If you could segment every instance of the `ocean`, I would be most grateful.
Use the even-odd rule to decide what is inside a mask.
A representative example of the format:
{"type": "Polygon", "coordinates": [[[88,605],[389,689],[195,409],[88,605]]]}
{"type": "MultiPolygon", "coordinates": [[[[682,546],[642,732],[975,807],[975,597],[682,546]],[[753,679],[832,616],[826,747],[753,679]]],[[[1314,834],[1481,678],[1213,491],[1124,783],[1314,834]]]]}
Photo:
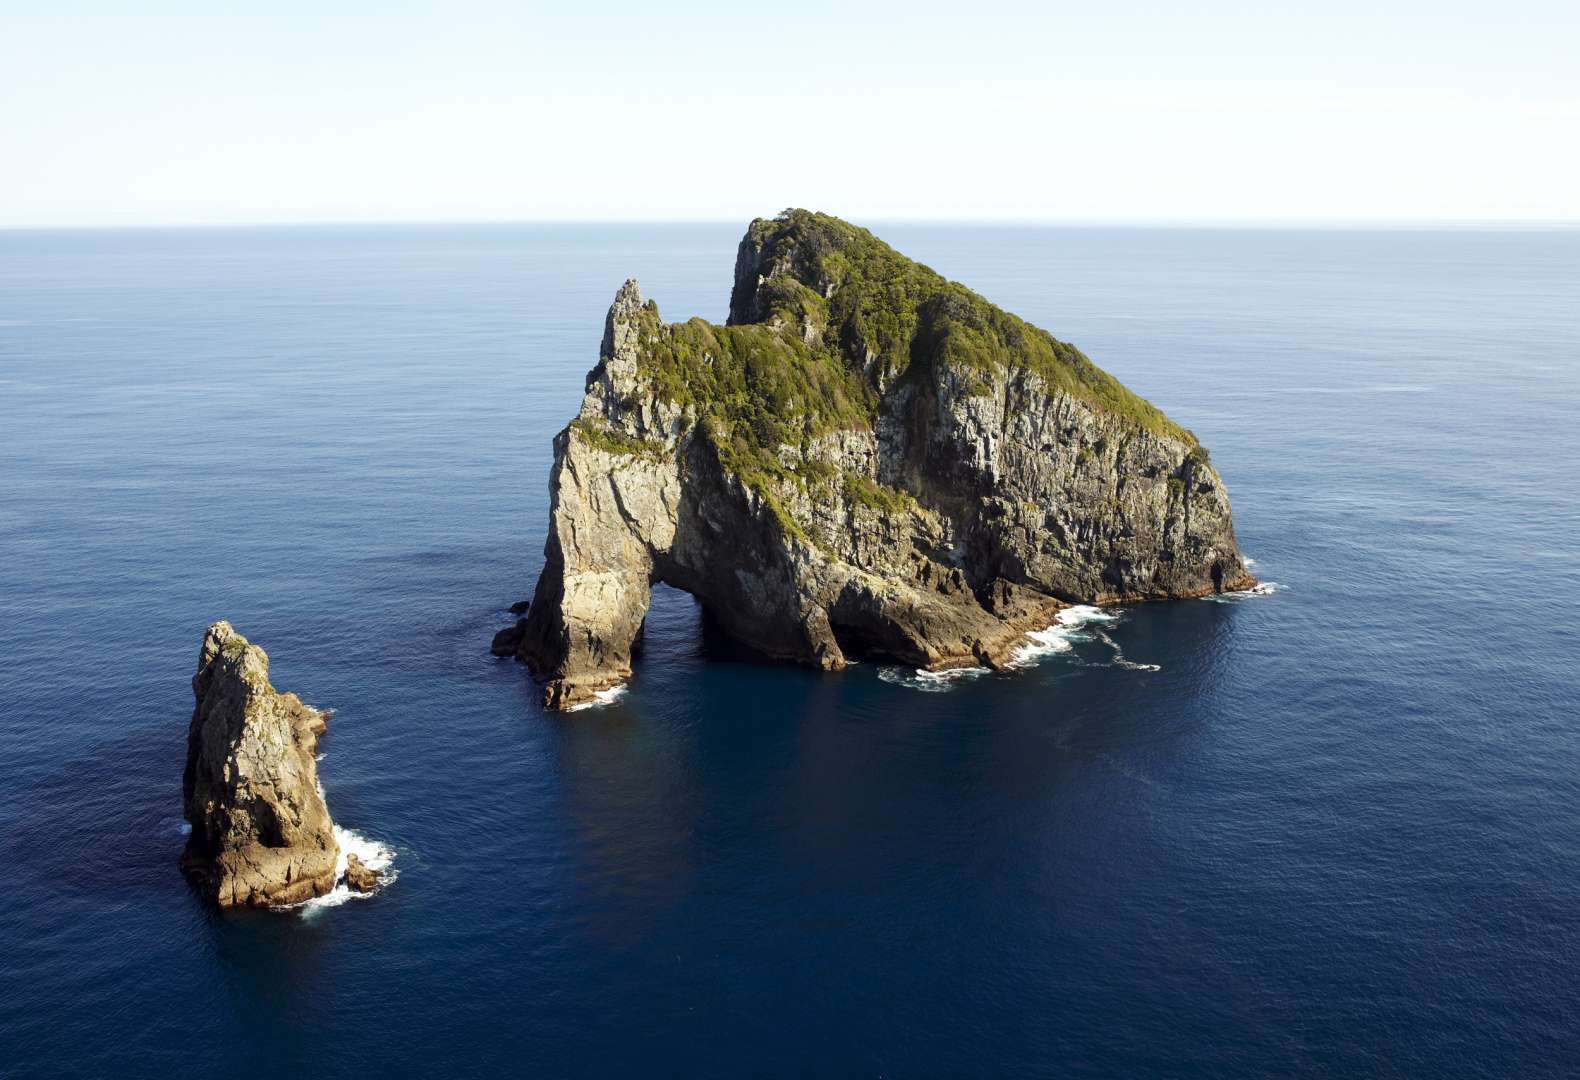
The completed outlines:
{"type": "Polygon", "coordinates": [[[724,318],[741,223],[661,226],[449,226],[0,232],[0,1073],[8,1077],[343,1074],[587,1076],[1564,1077],[1580,1067],[1580,230],[1332,230],[877,226],[901,250],[1068,340],[1199,435],[1224,476],[1263,594],[1080,613],[1047,632],[1021,671],[940,681],[874,662],[836,674],[752,663],[721,643],[689,596],[659,588],[636,678],[607,706],[546,715],[526,669],[487,650],[541,567],[552,435],[574,414],[615,288],[634,275],[667,318],[724,318]],[[177,872],[189,686],[205,626],[223,617],[270,652],[274,684],[334,710],[319,769],[336,822],[391,858],[395,879],[370,899],[282,912],[216,913],[177,872]]]}

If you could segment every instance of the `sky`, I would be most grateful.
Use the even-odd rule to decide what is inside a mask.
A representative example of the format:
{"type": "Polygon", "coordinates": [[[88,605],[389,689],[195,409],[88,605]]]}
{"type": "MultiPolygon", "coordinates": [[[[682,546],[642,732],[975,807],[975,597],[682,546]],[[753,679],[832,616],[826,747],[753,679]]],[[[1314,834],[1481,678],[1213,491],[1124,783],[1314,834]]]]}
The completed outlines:
{"type": "Polygon", "coordinates": [[[905,2],[555,3],[452,0],[446,3],[0,0],[0,227],[224,223],[578,220],[739,220],[801,205],[855,219],[1209,223],[1580,222],[1580,2],[1217,2],[905,2]]]}

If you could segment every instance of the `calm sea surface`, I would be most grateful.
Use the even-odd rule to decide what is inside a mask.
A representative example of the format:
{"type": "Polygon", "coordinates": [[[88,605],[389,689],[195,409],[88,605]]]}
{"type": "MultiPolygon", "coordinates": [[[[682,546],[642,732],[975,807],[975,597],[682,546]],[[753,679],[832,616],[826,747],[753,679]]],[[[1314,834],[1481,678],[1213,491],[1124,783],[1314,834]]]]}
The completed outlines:
{"type": "Polygon", "coordinates": [[[452,227],[0,233],[0,1074],[8,1076],[369,1075],[697,1076],[1560,1077],[1580,1070],[1580,231],[1234,231],[889,227],[879,233],[903,250],[1075,343],[1206,441],[1231,490],[1240,540],[1274,594],[1123,610],[1024,671],[928,688],[908,672],[867,664],[837,675],[741,662],[713,641],[689,596],[660,590],[639,675],[612,706],[546,716],[525,670],[486,651],[542,564],[551,437],[575,411],[615,288],[633,274],[667,317],[724,317],[740,224],[678,227],[452,227]],[[222,616],[269,650],[275,684],[335,710],[320,771],[336,821],[393,850],[398,879],[370,900],[286,913],[215,914],[177,872],[189,684],[204,627],[222,616]]]}

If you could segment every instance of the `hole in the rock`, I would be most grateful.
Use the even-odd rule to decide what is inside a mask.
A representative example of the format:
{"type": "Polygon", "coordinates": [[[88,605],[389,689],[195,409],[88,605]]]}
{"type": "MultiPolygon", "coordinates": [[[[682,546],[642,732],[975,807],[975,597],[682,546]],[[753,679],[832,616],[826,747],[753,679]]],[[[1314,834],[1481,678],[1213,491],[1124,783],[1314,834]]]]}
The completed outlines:
{"type": "Polygon", "coordinates": [[[704,605],[701,609],[701,624],[700,653],[711,661],[731,661],[745,663],[759,663],[776,664],[782,662],[764,654],[731,636],[716,615],[704,605]]]}
{"type": "Polygon", "coordinates": [[[633,648],[646,663],[658,663],[697,655],[703,638],[701,605],[691,594],[663,583],[654,583],[651,588],[649,611],[633,648]]]}
{"type": "Polygon", "coordinates": [[[867,628],[847,623],[840,623],[831,620],[831,630],[841,650],[848,658],[860,660],[875,659],[893,659],[893,652],[881,637],[867,628]]]}

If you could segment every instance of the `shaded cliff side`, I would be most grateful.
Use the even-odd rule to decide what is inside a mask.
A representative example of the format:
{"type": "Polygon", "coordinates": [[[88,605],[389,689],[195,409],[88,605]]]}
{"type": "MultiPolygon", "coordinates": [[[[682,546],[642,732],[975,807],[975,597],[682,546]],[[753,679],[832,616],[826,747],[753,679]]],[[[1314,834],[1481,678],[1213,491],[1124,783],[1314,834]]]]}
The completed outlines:
{"type": "Polygon", "coordinates": [[[825,215],[796,210],[752,223],[739,248],[728,324],[666,323],[632,280],[617,292],[579,414],[556,438],[546,561],[515,650],[545,682],[549,707],[574,707],[627,677],[655,580],[693,593],[732,637],[768,656],[837,670],[852,655],[869,653],[928,668],[1006,663],[1027,629],[1046,625],[1060,606],[1195,596],[1254,584],[1235,542],[1225,486],[1195,438],[1066,344],[893,250],[864,230],[825,215]]]}

